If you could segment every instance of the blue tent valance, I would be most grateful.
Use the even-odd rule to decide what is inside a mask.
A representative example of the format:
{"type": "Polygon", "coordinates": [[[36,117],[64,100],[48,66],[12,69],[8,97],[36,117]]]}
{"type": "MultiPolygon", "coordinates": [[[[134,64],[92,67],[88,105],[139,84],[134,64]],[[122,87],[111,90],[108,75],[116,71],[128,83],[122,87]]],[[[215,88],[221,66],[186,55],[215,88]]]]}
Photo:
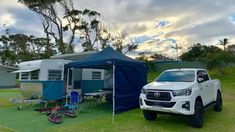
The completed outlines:
{"type": "Polygon", "coordinates": [[[116,51],[110,47],[105,48],[107,49],[102,50],[102,51],[92,55],[87,58],[84,59],[79,61],[71,62],[67,65],[67,68],[71,68],[88,67],[99,67],[101,65],[112,65],[113,63],[117,64],[128,65],[144,65],[146,64],[140,61],[135,60],[124,55],[116,51]]]}

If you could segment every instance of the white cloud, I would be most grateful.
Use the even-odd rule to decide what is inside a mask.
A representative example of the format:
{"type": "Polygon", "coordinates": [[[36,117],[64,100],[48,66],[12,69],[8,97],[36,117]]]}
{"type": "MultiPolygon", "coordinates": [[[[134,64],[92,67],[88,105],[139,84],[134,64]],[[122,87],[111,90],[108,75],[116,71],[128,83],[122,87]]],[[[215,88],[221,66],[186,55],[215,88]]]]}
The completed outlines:
{"type": "Polygon", "coordinates": [[[4,15],[0,15],[0,25],[6,24],[6,26],[11,26],[15,24],[16,23],[11,14],[2,14],[4,15]]]}
{"type": "MultiPolygon", "coordinates": [[[[235,36],[234,12],[235,6],[235,0],[173,0],[121,0],[76,0],[74,3],[76,9],[82,10],[86,8],[100,12],[105,23],[106,27],[110,28],[116,32],[122,32],[125,37],[125,41],[128,42],[128,39],[138,38],[142,36],[147,36],[153,39],[142,39],[143,41],[141,45],[138,49],[138,51],[147,51],[156,52],[175,57],[174,50],[169,49],[169,42],[163,41],[171,38],[176,40],[178,44],[184,48],[180,52],[184,51],[194,43],[203,42],[206,44],[214,44],[220,39],[227,37],[232,41],[235,36]]],[[[0,10],[1,14],[0,17],[4,17],[4,21],[12,25],[16,25],[16,29],[19,31],[35,34],[39,34],[39,32],[43,32],[39,22],[34,14],[24,6],[16,1],[18,0],[11,0],[8,2],[0,0],[0,10]]],[[[80,51],[81,46],[77,46],[77,51],[80,51]]],[[[4,22],[0,22],[0,24],[4,22]]]]}

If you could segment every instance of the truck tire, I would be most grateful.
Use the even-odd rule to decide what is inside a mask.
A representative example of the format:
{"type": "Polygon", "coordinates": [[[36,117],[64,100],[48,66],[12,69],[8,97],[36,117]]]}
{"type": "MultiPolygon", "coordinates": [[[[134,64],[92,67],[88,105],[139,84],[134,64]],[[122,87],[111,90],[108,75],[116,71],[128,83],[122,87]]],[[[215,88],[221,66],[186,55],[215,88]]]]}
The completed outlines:
{"type": "Polygon", "coordinates": [[[219,112],[222,111],[222,103],[223,105],[222,101],[222,97],[220,92],[217,93],[217,98],[215,104],[213,108],[215,109],[213,110],[219,112]]]}
{"type": "Polygon", "coordinates": [[[195,110],[194,115],[190,116],[189,118],[189,122],[191,126],[197,128],[201,128],[203,125],[203,118],[204,110],[202,102],[200,100],[196,100],[195,104],[195,108],[194,108],[195,110]]]}
{"type": "Polygon", "coordinates": [[[157,114],[157,112],[153,111],[143,110],[143,114],[146,120],[152,120],[150,121],[155,120],[156,120],[157,114]]]}

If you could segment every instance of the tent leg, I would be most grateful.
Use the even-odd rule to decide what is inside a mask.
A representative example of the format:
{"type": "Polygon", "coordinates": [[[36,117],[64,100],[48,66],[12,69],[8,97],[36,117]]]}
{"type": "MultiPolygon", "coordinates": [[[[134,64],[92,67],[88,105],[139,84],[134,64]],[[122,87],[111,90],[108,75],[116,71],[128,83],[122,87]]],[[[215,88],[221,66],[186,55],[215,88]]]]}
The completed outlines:
{"type": "Polygon", "coordinates": [[[69,67],[67,70],[67,82],[66,86],[67,84],[66,89],[66,105],[68,102],[68,94],[69,80],[69,69],[70,71],[69,67]]]}
{"type": "Polygon", "coordinates": [[[115,66],[113,63],[113,109],[112,120],[112,124],[114,122],[115,110],[115,66]]]}
{"type": "Polygon", "coordinates": [[[72,85],[71,83],[72,87],[71,85],[71,91],[70,92],[74,90],[74,81],[73,72],[73,68],[71,68],[71,75],[72,85]]]}

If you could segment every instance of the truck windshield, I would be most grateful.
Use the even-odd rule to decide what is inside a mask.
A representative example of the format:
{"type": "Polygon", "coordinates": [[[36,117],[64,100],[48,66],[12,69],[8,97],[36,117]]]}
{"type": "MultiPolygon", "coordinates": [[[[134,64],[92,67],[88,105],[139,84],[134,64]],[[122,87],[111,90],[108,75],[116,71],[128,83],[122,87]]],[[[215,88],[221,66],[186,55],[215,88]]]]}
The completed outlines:
{"type": "Polygon", "coordinates": [[[193,82],[195,78],[195,72],[191,70],[185,70],[183,71],[167,71],[160,75],[156,80],[158,82],[193,82]]]}

